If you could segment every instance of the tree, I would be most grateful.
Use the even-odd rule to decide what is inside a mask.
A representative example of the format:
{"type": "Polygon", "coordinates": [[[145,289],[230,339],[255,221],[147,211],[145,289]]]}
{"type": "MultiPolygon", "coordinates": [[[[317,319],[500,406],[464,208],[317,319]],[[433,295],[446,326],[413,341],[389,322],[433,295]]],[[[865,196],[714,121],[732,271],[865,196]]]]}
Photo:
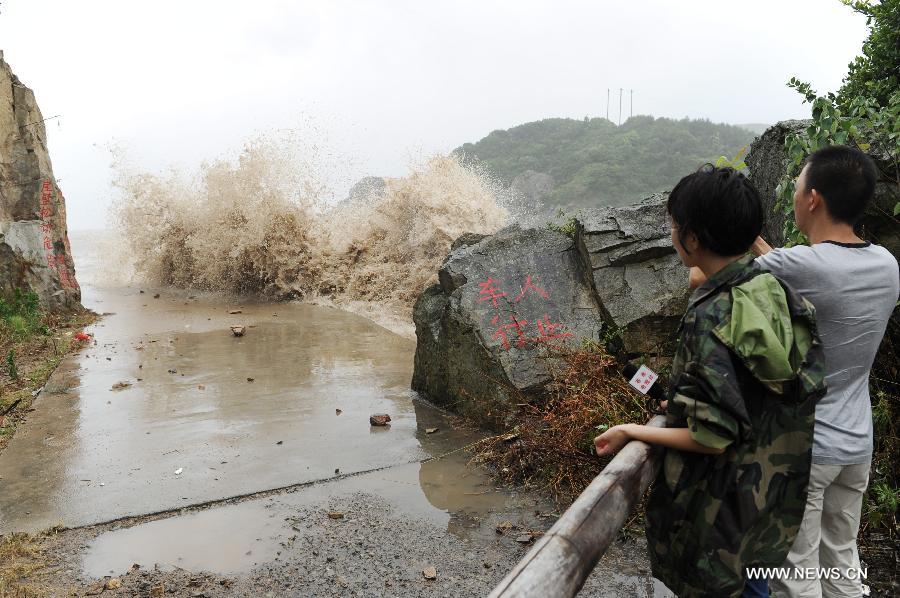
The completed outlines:
{"type": "Polygon", "coordinates": [[[891,95],[900,87],[900,0],[880,0],[880,2],[861,0],[841,0],[845,5],[866,16],[869,35],[862,46],[862,55],[857,57],[849,64],[848,72],[836,97],[837,103],[846,111],[856,97],[869,97],[875,100],[880,107],[888,106],[891,95]]]}

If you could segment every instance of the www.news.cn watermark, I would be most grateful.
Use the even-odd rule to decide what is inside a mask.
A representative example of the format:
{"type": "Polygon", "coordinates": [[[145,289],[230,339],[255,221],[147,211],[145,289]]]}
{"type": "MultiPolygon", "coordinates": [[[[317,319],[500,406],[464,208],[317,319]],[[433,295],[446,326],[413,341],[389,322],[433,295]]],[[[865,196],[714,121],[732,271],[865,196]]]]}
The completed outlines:
{"type": "Polygon", "coordinates": [[[853,580],[866,580],[868,576],[868,568],[859,568],[841,569],[836,567],[828,568],[816,567],[800,568],[792,568],[780,567],[776,568],[762,567],[756,567],[746,569],[747,578],[751,580],[755,579],[780,580],[838,580],[842,579],[853,580]]]}

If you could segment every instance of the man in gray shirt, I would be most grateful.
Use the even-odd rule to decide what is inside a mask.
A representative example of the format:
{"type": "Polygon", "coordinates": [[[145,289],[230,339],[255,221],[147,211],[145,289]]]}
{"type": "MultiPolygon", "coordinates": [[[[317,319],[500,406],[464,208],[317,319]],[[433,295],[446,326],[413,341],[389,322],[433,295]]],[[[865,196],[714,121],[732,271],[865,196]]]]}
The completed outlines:
{"type": "MultiPolygon", "coordinates": [[[[817,404],[807,505],[800,531],[788,556],[783,574],[769,580],[773,595],[797,597],[847,596],[856,598],[862,595],[856,539],[859,527],[862,502],[868,482],[873,446],[873,425],[868,383],[870,370],[900,291],[897,259],[885,248],[860,240],[853,229],[873,195],[877,172],[873,163],[863,152],[844,146],[832,146],[811,154],[796,183],[794,209],[797,226],[809,238],[810,246],[773,249],[760,238],[754,245],[758,264],[791,286],[815,306],[817,324],[825,352],[827,395],[817,404]],[[819,574],[820,569],[837,570],[838,576],[819,574]]],[[[699,283],[697,272],[692,272],[691,284],[699,283]]]]}

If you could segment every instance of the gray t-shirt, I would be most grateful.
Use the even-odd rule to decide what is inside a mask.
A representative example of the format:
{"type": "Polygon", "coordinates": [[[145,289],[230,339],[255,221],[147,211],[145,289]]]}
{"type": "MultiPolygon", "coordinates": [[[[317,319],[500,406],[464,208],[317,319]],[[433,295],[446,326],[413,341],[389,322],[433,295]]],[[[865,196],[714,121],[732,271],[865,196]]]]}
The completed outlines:
{"type": "Polygon", "coordinates": [[[897,260],[883,247],[867,243],[849,244],[826,241],[815,245],[776,249],[756,259],[757,263],[791,286],[815,306],[817,326],[825,351],[827,394],[817,403],[812,454],[814,463],[826,465],[847,465],[864,463],[870,459],[873,447],[873,425],[868,382],[870,370],[900,292],[900,277],[897,260]]]}

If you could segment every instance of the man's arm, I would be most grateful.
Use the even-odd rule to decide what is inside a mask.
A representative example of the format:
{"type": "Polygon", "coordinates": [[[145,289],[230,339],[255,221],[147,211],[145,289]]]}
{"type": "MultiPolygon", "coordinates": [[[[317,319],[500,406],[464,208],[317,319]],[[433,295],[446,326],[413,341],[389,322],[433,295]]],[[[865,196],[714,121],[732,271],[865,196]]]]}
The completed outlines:
{"type": "MultiPolygon", "coordinates": [[[[691,267],[689,275],[689,289],[695,289],[704,283],[707,279],[704,273],[697,267],[691,267]]],[[[759,236],[758,236],[751,246],[750,251],[758,256],[765,255],[774,249],[764,240],[759,236]]]]}
{"type": "Polygon", "coordinates": [[[693,439],[688,428],[662,428],[636,424],[623,424],[611,428],[596,438],[594,442],[597,456],[610,455],[616,453],[631,440],[638,440],[652,444],[689,452],[708,454],[721,454],[725,448],[714,448],[699,443],[693,439]]]}
{"type": "Polygon", "coordinates": [[[749,250],[755,254],[755,255],[760,256],[764,255],[772,251],[773,249],[762,237],[758,236],[751,246],[749,250]]]}

